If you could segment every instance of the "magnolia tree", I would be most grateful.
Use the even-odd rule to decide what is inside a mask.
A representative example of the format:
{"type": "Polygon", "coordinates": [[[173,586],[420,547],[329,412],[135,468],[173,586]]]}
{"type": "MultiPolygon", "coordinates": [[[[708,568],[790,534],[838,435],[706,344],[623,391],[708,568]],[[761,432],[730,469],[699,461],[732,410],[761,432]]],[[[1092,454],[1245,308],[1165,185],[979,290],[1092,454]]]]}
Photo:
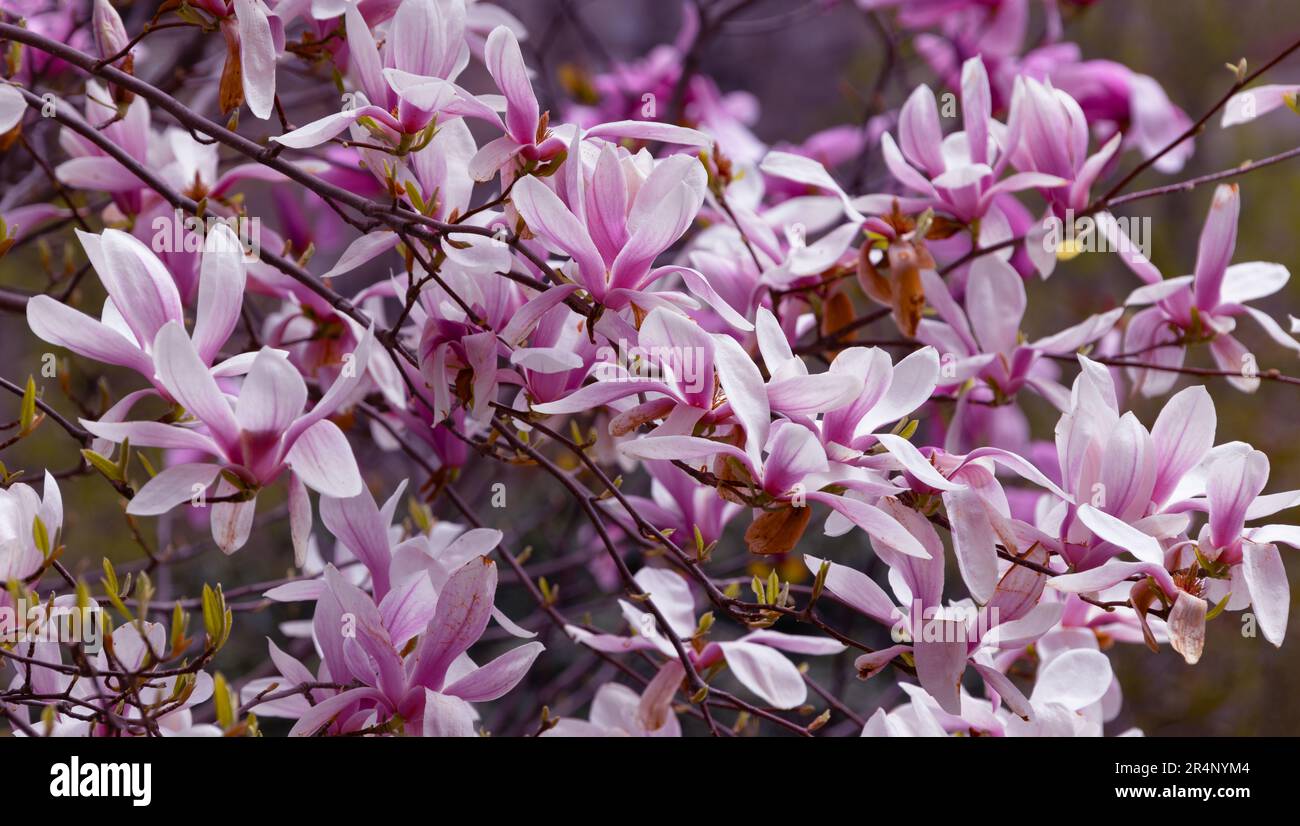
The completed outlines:
{"type": "MultiPolygon", "coordinates": [[[[1119,642],[1198,662],[1209,622],[1241,612],[1269,644],[1283,645],[1290,599],[1283,557],[1300,536],[1284,514],[1300,493],[1271,488],[1266,453],[1216,436],[1216,406],[1245,405],[1262,382],[1300,383],[1278,368],[1300,345],[1257,301],[1286,285],[1284,264],[1235,260],[1236,226],[1252,203],[1233,180],[1300,150],[1139,191],[1131,185],[1145,171],[1177,176],[1202,129],[1237,127],[1295,102],[1297,88],[1256,82],[1295,49],[1229,64],[1219,103],[1193,120],[1148,76],[1082,55],[1065,37],[1086,0],[833,0],[774,10],[751,0],[693,0],[675,41],[633,61],[608,57],[598,73],[560,72],[565,89],[540,94],[550,32],[529,32],[505,7],[469,0],[199,0],[122,4],[5,0],[2,15],[0,263],[11,415],[3,417],[0,504],[0,714],[13,736],[297,735],[1115,735],[1122,694],[1108,652],[1119,642]],[[779,28],[830,11],[860,17],[880,34],[881,75],[859,121],[771,147],[752,132],[758,102],[704,75],[709,49],[732,28],[779,28]],[[1095,252],[1132,283],[1109,307],[1035,339],[1021,331],[1048,278],[1069,280],[1082,252],[1095,252]],[[1205,223],[1169,261],[1152,260],[1148,233],[1112,208],[1162,195],[1199,200],[1205,223]],[[929,82],[910,87],[896,69],[913,51],[929,82]],[[1160,411],[1145,421],[1127,408],[1142,397],[1160,411]]],[[[556,2],[556,23],[593,38],[581,9],[556,2]]]]}

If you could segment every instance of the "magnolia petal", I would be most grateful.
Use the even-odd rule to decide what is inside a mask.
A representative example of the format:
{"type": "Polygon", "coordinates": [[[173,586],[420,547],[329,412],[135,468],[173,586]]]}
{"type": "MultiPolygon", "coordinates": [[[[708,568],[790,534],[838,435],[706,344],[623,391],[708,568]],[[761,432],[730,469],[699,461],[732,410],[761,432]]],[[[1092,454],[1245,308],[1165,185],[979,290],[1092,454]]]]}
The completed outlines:
{"type": "Polygon", "coordinates": [[[1166,624],[1169,632],[1170,644],[1191,666],[1200,660],[1205,640],[1205,628],[1208,605],[1205,600],[1190,595],[1179,590],[1174,606],[1170,611],[1166,624]]]}
{"type": "Polygon", "coordinates": [[[1280,648],[1286,631],[1291,596],[1285,567],[1275,545],[1247,541],[1242,544],[1243,559],[1242,570],[1251,598],[1251,604],[1258,619],[1260,629],[1268,641],[1280,648]]]}
{"type": "Polygon", "coordinates": [[[330,420],[321,420],[310,427],[297,438],[285,458],[286,462],[308,487],[324,495],[343,498],[357,495],[362,490],[363,483],[351,448],[341,430],[330,420]]]}
{"type": "Polygon", "coordinates": [[[791,709],[803,704],[807,695],[807,689],[801,674],[790,660],[777,651],[767,646],[744,641],[718,642],[728,666],[741,684],[774,707],[780,709],[791,709]]]}
{"type": "Polygon", "coordinates": [[[1098,651],[1087,649],[1072,649],[1053,658],[1042,666],[1037,676],[1031,700],[1035,706],[1054,703],[1076,712],[1101,700],[1113,680],[1113,672],[1108,658],[1098,651]]]}
{"type": "Polygon", "coordinates": [[[135,495],[126,509],[129,514],[140,516],[158,515],[166,512],[176,505],[203,493],[221,470],[220,466],[212,464],[181,464],[164,469],[151,479],[135,495]]]}
{"type": "Polygon", "coordinates": [[[447,694],[457,696],[469,702],[485,702],[497,699],[509,692],[522,680],[536,658],[545,648],[541,642],[530,642],[515,648],[449,685],[443,690],[447,694]]]}

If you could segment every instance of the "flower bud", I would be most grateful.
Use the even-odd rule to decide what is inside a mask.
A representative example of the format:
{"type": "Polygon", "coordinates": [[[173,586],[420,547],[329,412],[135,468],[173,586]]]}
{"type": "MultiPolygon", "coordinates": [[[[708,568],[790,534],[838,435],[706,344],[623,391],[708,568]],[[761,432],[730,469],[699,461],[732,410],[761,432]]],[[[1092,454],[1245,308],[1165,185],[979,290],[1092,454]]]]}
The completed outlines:
{"type": "Polygon", "coordinates": [[[108,0],[95,0],[92,21],[94,39],[101,58],[107,59],[116,55],[128,46],[129,39],[121,17],[108,0]]]}

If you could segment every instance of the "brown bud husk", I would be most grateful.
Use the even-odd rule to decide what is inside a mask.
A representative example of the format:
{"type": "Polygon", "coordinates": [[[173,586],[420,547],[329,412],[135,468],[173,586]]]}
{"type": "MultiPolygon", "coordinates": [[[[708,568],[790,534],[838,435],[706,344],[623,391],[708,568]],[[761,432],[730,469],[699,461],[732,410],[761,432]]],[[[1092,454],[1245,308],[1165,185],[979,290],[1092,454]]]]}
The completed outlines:
{"type": "Polygon", "coordinates": [[[1149,626],[1147,619],[1147,614],[1156,598],[1155,592],[1151,589],[1149,580],[1145,579],[1134,584],[1130,592],[1130,603],[1137,614],[1146,644],[1151,651],[1158,652],[1160,647],[1149,626]]]}
{"type": "Polygon", "coordinates": [[[811,509],[807,507],[798,507],[786,506],[779,509],[762,512],[751,524],[745,534],[745,539],[751,554],[768,555],[787,553],[798,543],[810,521],[811,509]]]}
{"type": "Polygon", "coordinates": [[[7,132],[0,134],[0,152],[7,151],[18,139],[22,132],[22,124],[20,123],[7,132]]]}
{"type": "Polygon", "coordinates": [[[871,245],[865,242],[860,249],[858,263],[858,280],[865,293],[875,301],[886,306],[892,306],[893,300],[892,289],[888,280],[877,269],[870,259],[871,245]]]}
{"type": "Polygon", "coordinates": [[[890,278],[892,290],[892,309],[894,319],[900,331],[909,338],[915,336],[925,304],[924,290],[921,281],[922,255],[919,247],[907,242],[890,244],[887,254],[890,266],[890,278]]]}
{"type": "Polygon", "coordinates": [[[220,81],[219,92],[219,105],[223,114],[227,114],[239,108],[244,103],[240,46],[237,34],[233,27],[223,25],[222,29],[227,49],[227,55],[220,81]]]}
{"type": "Polygon", "coordinates": [[[854,310],[851,299],[842,291],[836,290],[825,302],[822,320],[822,335],[828,337],[850,324],[854,318],[854,310]]]}

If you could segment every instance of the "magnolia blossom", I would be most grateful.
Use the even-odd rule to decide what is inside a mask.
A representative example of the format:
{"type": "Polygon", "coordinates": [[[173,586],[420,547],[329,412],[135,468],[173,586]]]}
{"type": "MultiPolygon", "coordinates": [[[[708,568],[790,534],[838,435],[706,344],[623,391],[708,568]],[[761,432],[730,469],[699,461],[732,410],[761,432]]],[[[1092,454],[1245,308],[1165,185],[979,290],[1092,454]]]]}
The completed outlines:
{"type": "Polygon", "coordinates": [[[55,478],[46,470],[42,496],[27,484],[17,483],[0,491],[0,578],[6,582],[25,579],[37,571],[55,546],[64,518],[62,497],[55,478]],[[37,533],[45,534],[47,547],[38,547],[36,540],[37,533]]]}
{"type": "Polygon", "coordinates": [[[603,684],[596,692],[591,704],[589,720],[585,721],[571,718],[561,719],[541,735],[551,737],[592,737],[617,736],[640,737],[681,737],[680,723],[672,707],[673,696],[684,675],[684,669],[676,662],[667,665],[658,672],[640,695],[626,686],[616,683],[603,684]]]}
{"type": "MultiPolygon", "coordinates": [[[[1234,335],[1237,317],[1247,316],[1254,320],[1275,343],[1300,354],[1300,343],[1285,331],[1272,317],[1246,303],[1276,293],[1288,283],[1290,271],[1281,264],[1265,262],[1230,264],[1236,244],[1240,197],[1237,185],[1222,185],[1217,188],[1201,235],[1194,274],[1166,279],[1152,266],[1133,268],[1149,285],[1134,291],[1125,302],[1130,306],[1154,305],[1137,313],[1130,322],[1124,340],[1125,351],[1141,353],[1162,367],[1181,367],[1189,344],[1208,340],[1210,352],[1221,369],[1238,374],[1228,379],[1238,389],[1251,393],[1259,387],[1254,356],[1234,335]]],[[[1176,376],[1172,373],[1130,368],[1130,374],[1145,395],[1154,396],[1167,392],[1176,376]]]]}
{"type": "MultiPolygon", "coordinates": [[[[1014,120],[1010,129],[992,119],[989,85],[983,62],[977,57],[965,61],[961,75],[963,131],[943,137],[935,98],[929,87],[919,86],[901,110],[899,128],[901,150],[887,133],[882,138],[882,148],[891,172],[905,186],[922,196],[921,205],[934,205],[966,223],[984,218],[1001,194],[1032,188],[1050,188],[1064,186],[1070,179],[1044,172],[1022,172],[1002,180],[1000,176],[1022,140],[1023,121],[1014,120]]],[[[999,211],[993,220],[1006,221],[999,211]]]]}
{"type": "MultiPolygon", "coordinates": [[[[803,703],[807,696],[807,688],[798,669],[781,651],[807,655],[831,655],[844,651],[844,645],[834,640],[806,635],[795,635],[760,628],[732,641],[707,641],[698,649],[686,647],[692,666],[699,670],[723,661],[742,685],[777,708],[793,708],[803,703]]],[[[575,641],[600,651],[613,653],[639,650],[656,651],[670,660],[661,667],[656,680],[663,680],[658,691],[675,687],[685,673],[674,646],[658,626],[656,618],[625,600],[619,600],[623,616],[634,635],[625,637],[594,632],[575,626],[566,626],[566,630],[575,641]]],[[[698,637],[699,625],[695,616],[694,597],[688,584],[679,576],[663,569],[644,568],[635,575],[635,580],[662,611],[672,633],[684,640],[698,637]]],[[[645,726],[654,730],[662,726],[645,726]]]]}
{"type": "Polygon", "coordinates": [[[129,513],[156,516],[187,500],[205,506],[205,491],[216,480],[215,501],[211,507],[212,537],[227,554],[239,549],[249,539],[258,491],[288,471],[290,510],[297,535],[304,536],[301,520],[310,520],[306,488],[334,496],[355,496],[363,483],[343,431],[327,417],[348,400],[364,375],[372,340],[367,332],[352,355],[351,366],[306,413],[307,385],[282,353],[266,347],[255,355],[233,406],[207,370],[195,346],[176,322],[167,322],[154,341],[154,361],[160,383],[193,420],[169,424],[148,421],[106,422],[82,421],[90,432],[113,443],[129,439],[137,446],[191,449],[217,461],[177,464],[158,473],[132,498],[129,513]]]}
{"type": "MultiPolygon", "coordinates": [[[[37,635],[0,641],[0,718],[15,736],[633,736],[730,735],[1077,736],[1120,734],[1128,661],[1150,649],[1152,668],[1197,666],[1178,678],[1233,684],[1228,661],[1206,639],[1282,646],[1291,614],[1285,546],[1300,548],[1274,414],[1223,388],[1294,390],[1300,379],[1259,365],[1236,321],[1250,316],[1277,345],[1300,354],[1300,343],[1274,322],[1290,272],[1283,263],[1232,263],[1243,205],[1234,175],[1289,161],[1290,151],[1245,164],[1216,143],[1199,178],[1145,183],[1186,164],[1195,123],[1154,78],[1067,41],[1090,0],[861,0],[758,13],[755,3],[684,3],[678,36],[629,60],[599,42],[588,4],[570,4],[539,37],[500,7],[471,0],[200,0],[161,4],[148,20],[94,0],[62,9],[16,0],[0,24],[11,44],[0,89],[0,269],[0,313],[14,317],[8,413],[0,418],[0,631],[37,635]],[[815,47],[846,66],[880,43],[879,74],[851,110],[804,82],[783,102],[730,86],[804,70],[781,46],[809,18],[834,28],[844,15],[878,30],[879,41],[834,37],[815,47]],[[1178,226],[1138,252],[1117,207],[1196,197],[1210,181],[1216,188],[1190,276],[1161,275],[1178,226]],[[761,34],[761,61],[711,78],[740,35],[761,34]],[[1087,246],[1049,243],[1090,230],[1119,253],[1075,261],[1087,246]],[[64,637],[67,614],[90,613],[104,639],[64,637]],[[1125,298],[1110,289],[1126,268],[1143,282],[1125,298]],[[1233,407],[1259,419],[1249,445],[1233,407]],[[1184,360],[1205,343],[1217,369],[1184,360]],[[1241,618],[1242,640],[1210,631],[1241,618]],[[1124,670],[1111,666],[1115,643],[1129,645],[1124,670]]],[[[1252,83],[1289,54],[1238,64],[1224,127],[1294,104],[1297,86],[1252,83]]]]}

